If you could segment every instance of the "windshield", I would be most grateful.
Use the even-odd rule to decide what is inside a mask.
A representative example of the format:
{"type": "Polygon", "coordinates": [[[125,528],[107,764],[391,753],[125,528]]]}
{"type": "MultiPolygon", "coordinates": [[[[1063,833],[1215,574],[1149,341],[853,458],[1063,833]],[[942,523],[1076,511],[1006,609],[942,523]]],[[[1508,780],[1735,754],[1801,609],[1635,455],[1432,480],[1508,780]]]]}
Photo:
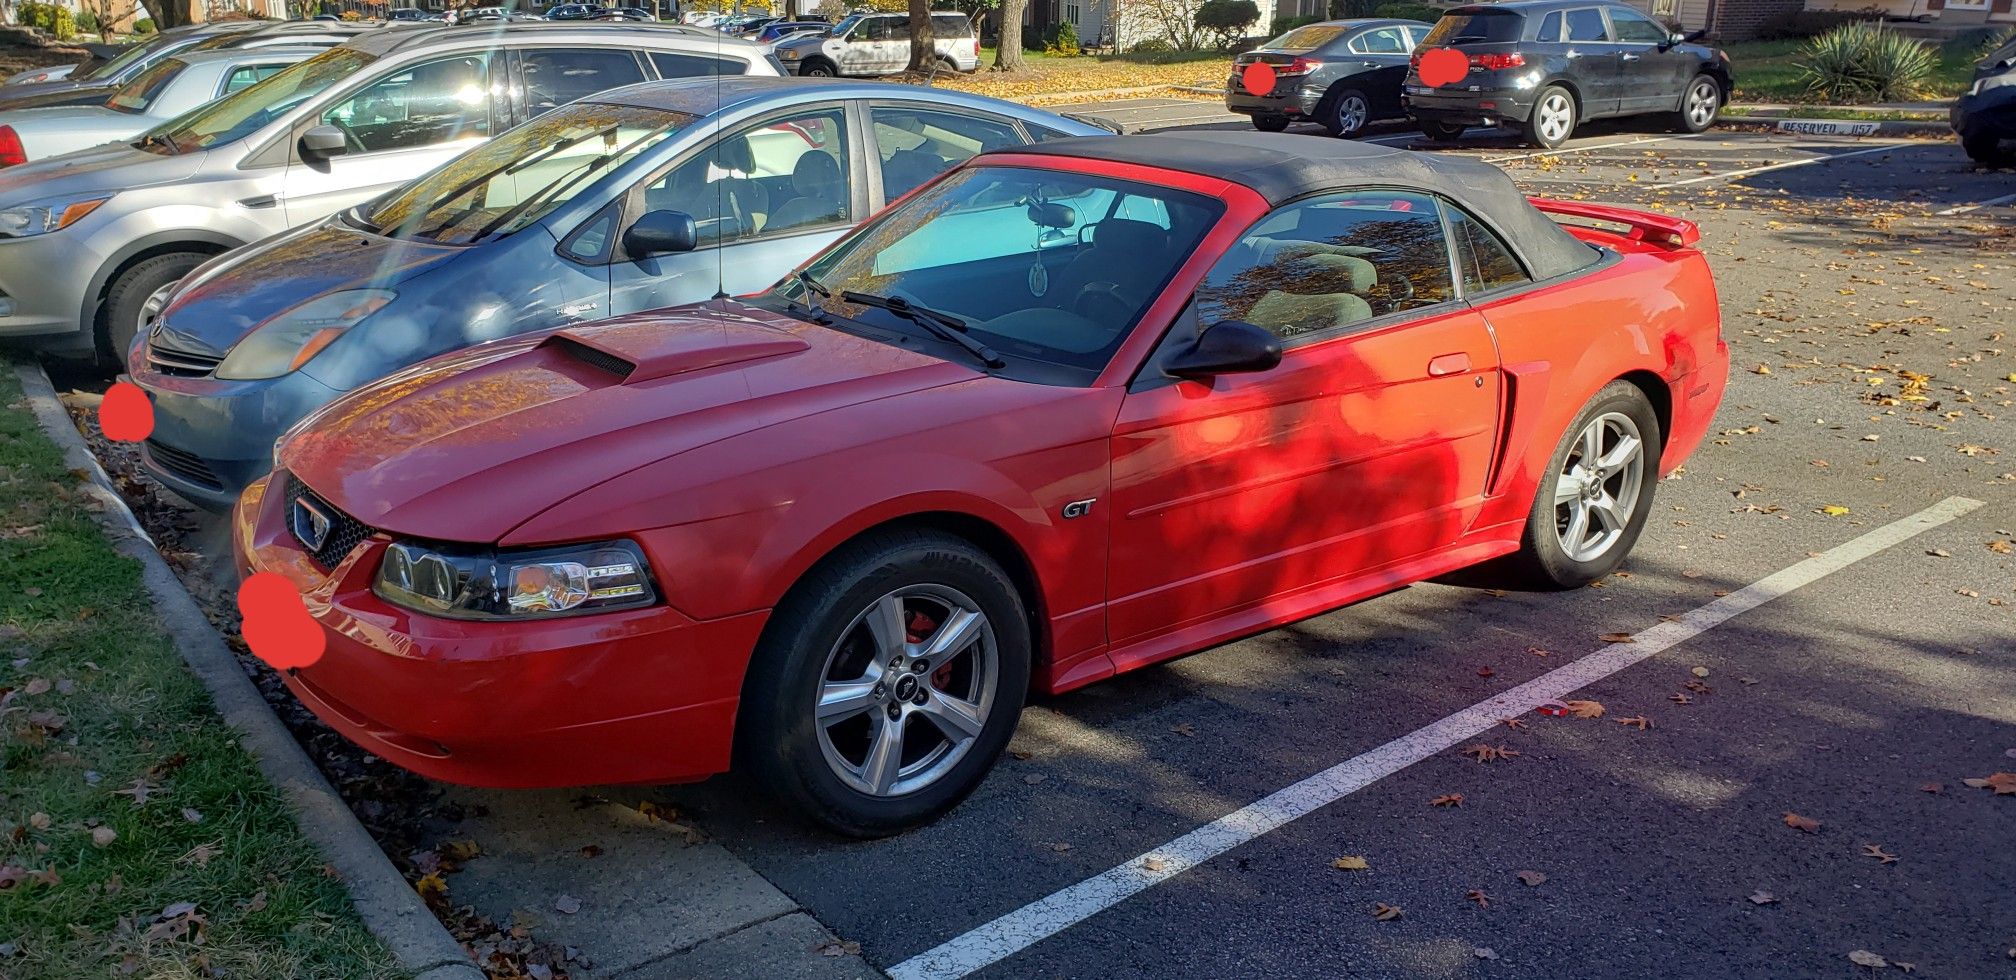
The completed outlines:
{"type": "Polygon", "coordinates": [[[113,93],[104,104],[106,108],[130,114],[141,114],[187,65],[177,58],[165,58],[113,93]]]}
{"type": "Polygon", "coordinates": [[[108,61],[101,62],[85,70],[73,73],[72,79],[86,81],[101,81],[115,78],[128,67],[147,57],[152,53],[173,42],[174,38],[166,36],[158,36],[148,41],[129,45],[116,57],[108,61]]]}
{"type": "Polygon", "coordinates": [[[1439,19],[1423,42],[1423,46],[1448,45],[1463,43],[1508,43],[1520,40],[1524,21],[1521,14],[1504,11],[1481,11],[1472,13],[1448,14],[1439,19]]]}
{"type": "Polygon", "coordinates": [[[833,27],[832,34],[836,37],[844,37],[863,19],[863,15],[856,14],[845,17],[833,27]]]}
{"type": "Polygon", "coordinates": [[[364,217],[389,237],[424,239],[449,244],[465,244],[507,235],[528,227],[618,167],[695,122],[698,117],[669,111],[596,103],[576,103],[510,131],[418,181],[364,217]]]}
{"type": "MultiPolygon", "coordinates": [[[[1214,223],[1223,206],[1212,199],[1172,189],[1106,177],[1014,167],[984,166],[958,171],[923,190],[834,247],[806,269],[830,294],[821,307],[873,328],[929,337],[906,317],[843,298],[848,291],[904,300],[964,320],[970,337],[1005,355],[1068,368],[1081,383],[1094,377],[1214,223]]],[[[771,293],[779,299],[807,303],[807,289],[795,278],[786,278],[771,293]]]]}
{"type": "Polygon", "coordinates": [[[370,64],[375,56],[351,49],[334,48],[311,59],[293,65],[257,83],[164,124],[156,132],[170,142],[177,153],[203,150],[233,142],[254,133],[295,107],[370,64]]]}
{"type": "Polygon", "coordinates": [[[1308,51],[1322,46],[1345,32],[1346,28],[1338,25],[1316,24],[1298,28],[1264,45],[1266,49],[1292,51],[1308,51]]]}

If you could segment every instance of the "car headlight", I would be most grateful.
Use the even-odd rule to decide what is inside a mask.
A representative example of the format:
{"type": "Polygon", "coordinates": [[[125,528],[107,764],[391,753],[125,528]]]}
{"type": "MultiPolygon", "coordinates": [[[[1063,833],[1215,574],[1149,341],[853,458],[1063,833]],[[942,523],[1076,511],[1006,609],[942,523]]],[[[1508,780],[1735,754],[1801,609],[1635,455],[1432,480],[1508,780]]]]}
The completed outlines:
{"type": "Polygon", "coordinates": [[[397,294],[386,289],[359,289],[324,294],[290,308],[258,326],[236,344],[216,370],[215,377],[228,380],[262,380],[281,376],[301,367],[335,339],[392,301],[397,294]]]}
{"type": "Polygon", "coordinates": [[[779,52],[780,57],[785,60],[797,60],[801,58],[801,53],[798,49],[792,48],[788,48],[779,52]]]}
{"type": "Polygon", "coordinates": [[[25,238],[60,230],[80,220],[108,201],[111,195],[98,195],[44,200],[0,209],[0,237],[25,238]]]}
{"type": "Polygon", "coordinates": [[[566,546],[493,551],[401,542],[388,547],[373,586],[374,594],[396,605],[438,617],[465,619],[534,619],[650,606],[657,600],[642,550],[627,540],[566,546]]]}

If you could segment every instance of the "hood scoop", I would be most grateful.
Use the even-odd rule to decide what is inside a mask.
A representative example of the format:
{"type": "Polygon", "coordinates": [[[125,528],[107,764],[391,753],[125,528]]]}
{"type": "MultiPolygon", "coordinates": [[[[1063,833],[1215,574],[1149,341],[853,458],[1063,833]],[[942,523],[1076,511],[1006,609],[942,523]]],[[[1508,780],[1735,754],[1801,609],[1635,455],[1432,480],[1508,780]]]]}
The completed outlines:
{"type": "Polygon", "coordinates": [[[562,330],[548,337],[540,346],[617,377],[621,384],[635,384],[707,369],[795,353],[808,349],[810,344],[800,338],[750,319],[725,316],[699,317],[669,323],[661,318],[618,319],[599,324],[562,330]]]}

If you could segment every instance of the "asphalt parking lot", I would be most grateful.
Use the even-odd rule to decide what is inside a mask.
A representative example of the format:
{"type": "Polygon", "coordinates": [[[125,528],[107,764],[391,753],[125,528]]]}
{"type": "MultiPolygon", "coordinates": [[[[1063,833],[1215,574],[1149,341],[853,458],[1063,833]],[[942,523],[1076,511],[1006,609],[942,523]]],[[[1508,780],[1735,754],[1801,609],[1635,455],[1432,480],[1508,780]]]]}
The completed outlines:
{"type": "MultiPolygon", "coordinates": [[[[1859,140],[1722,131],[1683,137],[1611,125],[1544,154],[1483,134],[1432,152],[1475,154],[1506,168],[1530,193],[1649,206],[1697,219],[1717,278],[1736,369],[1710,444],[1659,490],[1653,519],[1624,573],[1567,595],[1500,592],[1483,583],[1425,585],[1030,706],[1004,763],[974,797],[937,824],[884,842],[839,842],[762,802],[736,777],[688,787],[562,793],[454,793],[478,805],[457,832],[485,846],[450,883],[458,899],[584,951],[605,976],[808,975],[806,962],[758,973],[689,955],[701,943],[744,934],[808,956],[813,969],[923,977],[1845,976],[1863,951],[1931,977],[2016,977],[2016,857],[2007,845],[2016,799],[1964,784],[2016,764],[2016,387],[2016,215],[2011,174],[1972,170],[1952,142],[1859,140]],[[1601,717],[1548,716],[1529,709],[1548,697],[1601,703],[1601,717]],[[633,816],[645,802],[678,816],[675,833],[633,816]],[[815,951],[823,925],[842,946],[815,951]],[[1510,750],[1482,763],[1474,747],[1510,750]]],[[[1147,128],[1245,126],[1196,101],[1104,103],[1147,128]]],[[[1411,132],[1388,128],[1373,139],[1421,149],[1411,132]]]]}

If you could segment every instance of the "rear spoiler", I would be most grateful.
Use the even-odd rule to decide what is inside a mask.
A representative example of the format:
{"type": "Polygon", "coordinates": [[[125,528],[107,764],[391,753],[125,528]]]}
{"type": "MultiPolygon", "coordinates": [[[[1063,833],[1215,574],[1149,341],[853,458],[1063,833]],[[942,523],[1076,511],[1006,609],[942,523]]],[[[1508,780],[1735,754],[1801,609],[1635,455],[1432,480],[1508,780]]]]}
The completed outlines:
{"type": "Polygon", "coordinates": [[[1700,240],[1697,223],[1681,218],[1614,206],[1534,197],[1528,200],[1537,209],[1546,214],[1581,218],[1627,226],[1629,230],[1624,237],[1670,248],[1688,247],[1700,240]]]}

